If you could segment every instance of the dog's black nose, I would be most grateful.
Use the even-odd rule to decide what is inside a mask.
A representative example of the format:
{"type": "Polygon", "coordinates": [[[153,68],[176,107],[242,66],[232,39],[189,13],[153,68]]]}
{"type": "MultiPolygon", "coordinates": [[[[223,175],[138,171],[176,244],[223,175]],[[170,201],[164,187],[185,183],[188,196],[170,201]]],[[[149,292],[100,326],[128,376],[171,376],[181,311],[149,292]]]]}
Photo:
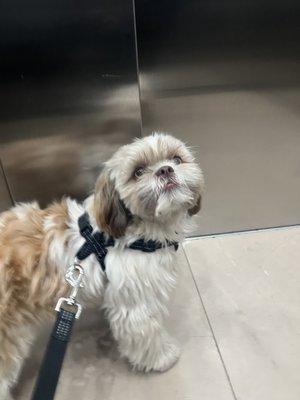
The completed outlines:
{"type": "Polygon", "coordinates": [[[155,175],[158,177],[167,177],[171,176],[174,172],[174,170],[171,166],[165,165],[167,166],[163,166],[156,171],[155,175]]]}

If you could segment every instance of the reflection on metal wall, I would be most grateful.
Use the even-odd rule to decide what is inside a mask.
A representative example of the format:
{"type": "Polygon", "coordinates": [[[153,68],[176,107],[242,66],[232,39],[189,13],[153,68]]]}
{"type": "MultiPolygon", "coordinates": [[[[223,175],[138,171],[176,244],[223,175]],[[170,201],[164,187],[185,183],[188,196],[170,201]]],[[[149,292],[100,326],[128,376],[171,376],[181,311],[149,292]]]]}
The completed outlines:
{"type": "Polygon", "coordinates": [[[108,1],[88,0],[83,2],[59,1],[48,0],[41,2],[36,0],[14,1],[5,0],[1,2],[0,25],[0,126],[1,158],[15,201],[39,199],[43,204],[66,193],[79,198],[85,196],[92,187],[100,165],[119,145],[140,134],[140,114],[137,84],[133,17],[131,0],[108,1]]]}
{"type": "Polygon", "coordinates": [[[300,4],[296,1],[282,1],[252,0],[244,2],[211,0],[207,1],[188,0],[160,1],[136,0],[136,14],[143,124],[144,134],[154,130],[170,131],[195,146],[206,176],[207,192],[197,234],[222,232],[299,223],[300,219],[300,53],[300,4]]]}

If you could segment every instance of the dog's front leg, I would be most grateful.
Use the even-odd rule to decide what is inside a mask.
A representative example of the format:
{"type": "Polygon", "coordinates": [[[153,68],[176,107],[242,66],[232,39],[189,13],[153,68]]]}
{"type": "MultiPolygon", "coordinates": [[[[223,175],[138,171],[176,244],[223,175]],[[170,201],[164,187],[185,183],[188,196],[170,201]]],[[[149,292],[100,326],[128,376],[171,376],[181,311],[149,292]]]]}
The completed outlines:
{"type": "Polygon", "coordinates": [[[179,348],[176,342],[166,331],[163,326],[163,322],[161,314],[157,309],[155,312],[147,300],[143,303],[141,297],[137,302],[125,293],[126,288],[117,291],[108,286],[106,294],[105,306],[112,331],[115,338],[118,342],[120,353],[127,358],[135,369],[146,371],[164,371],[172,367],[179,358],[180,352],[179,348]]]}

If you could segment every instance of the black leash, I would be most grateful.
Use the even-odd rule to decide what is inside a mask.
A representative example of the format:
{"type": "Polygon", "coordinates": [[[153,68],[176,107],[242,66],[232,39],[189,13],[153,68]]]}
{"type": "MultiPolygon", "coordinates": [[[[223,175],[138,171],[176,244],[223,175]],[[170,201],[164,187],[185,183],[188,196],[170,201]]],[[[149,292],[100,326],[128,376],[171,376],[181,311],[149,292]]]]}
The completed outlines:
{"type": "Polygon", "coordinates": [[[75,319],[78,319],[81,313],[81,305],[75,301],[78,289],[82,286],[81,282],[83,277],[83,271],[79,264],[75,264],[67,270],[66,279],[71,286],[73,288],[69,298],[60,298],[56,306],[57,316],[40,369],[36,382],[32,397],[32,400],[53,400],[54,398],[59,378],[67,346],[71,336],[73,326],[75,319]],[[62,307],[63,302],[67,304],[73,308],[76,307],[78,311],[70,311],[62,307]]]}
{"type": "Polygon", "coordinates": [[[60,374],[67,346],[70,339],[75,318],[76,313],[62,309],[58,312],[57,317],[44,357],[38,376],[35,388],[33,393],[32,400],[52,400],[54,397],[60,374]]]}

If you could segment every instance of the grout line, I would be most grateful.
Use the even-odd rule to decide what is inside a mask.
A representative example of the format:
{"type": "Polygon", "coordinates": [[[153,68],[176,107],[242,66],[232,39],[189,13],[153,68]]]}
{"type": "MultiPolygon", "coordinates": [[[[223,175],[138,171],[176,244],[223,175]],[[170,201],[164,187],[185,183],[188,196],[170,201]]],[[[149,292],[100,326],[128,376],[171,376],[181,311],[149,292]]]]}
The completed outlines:
{"type": "Polygon", "coordinates": [[[212,324],[210,320],[206,309],[204,303],[203,299],[200,293],[200,291],[197,285],[187,254],[183,246],[182,247],[183,251],[190,270],[191,275],[199,297],[201,303],[208,323],[209,327],[211,331],[214,342],[221,361],[223,368],[229,384],[234,400],[238,400],[236,395],[227,369],[220,349],[213,329],[212,324]]]}

